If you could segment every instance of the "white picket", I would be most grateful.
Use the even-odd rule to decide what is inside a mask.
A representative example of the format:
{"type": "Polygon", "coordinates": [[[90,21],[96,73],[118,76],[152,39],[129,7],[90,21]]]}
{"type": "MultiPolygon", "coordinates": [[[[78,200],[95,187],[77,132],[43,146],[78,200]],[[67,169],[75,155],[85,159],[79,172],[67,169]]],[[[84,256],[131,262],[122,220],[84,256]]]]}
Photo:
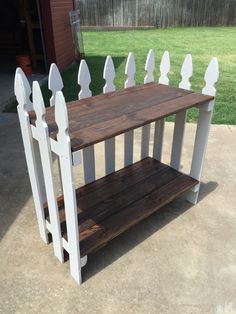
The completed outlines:
{"type": "Polygon", "coordinates": [[[50,219],[50,232],[52,233],[54,252],[55,256],[62,262],[64,261],[61,233],[59,214],[57,202],[56,191],[54,183],[54,179],[52,162],[52,158],[50,146],[49,133],[47,124],[45,120],[45,116],[46,112],[42,95],[38,82],[34,81],[33,84],[33,107],[36,114],[36,120],[35,125],[37,130],[39,145],[39,149],[42,162],[42,166],[44,177],[47,199],[48,206],[50,219]]]}
{"type": "Polygon", "coordinates": [[[219,66],[218,61],[216,57],[214,57],[209,64],[205,73],[204,79],[206,84],[202,90],[202,93],[207,95],[214,96],[214,98],[216,94],[216,90],[215,85],[217,82],[219,78],[219,66]]]}
{"type": "Polygon", "coordinates": [[[170,59],[169,52],[167,51],[165,51],[162,57],[162,59],[160,65],[160,75],[159,82],[160,84],[169,85],[169,81],[168,74],[170,71],[170,59]]]}
{"type": "Polygon", "coordinates": [[[32,104],[29,97],[30,97],[31,91],[28,81],[24,75],[22,70],[18,68],[15,75],[14,88],[15,95],[18,102],[17,108],[20,124],[22,136],[26,159],[28,170],[32,191],[36,211],[36,215],[38,223],[40,235],[42,239],[46,243],[48,243],[48,236],[46,228],[44,211],[43,204],[46,200],[45,194],[45,190],[42,178],[42,170],[39,166],[38,160],[36,158],[34,150],[34,140],[32,137],[30,122],[28,112],[29,108],[32,109],[32,104]]]}
{"type": "MultiPolygon", "coordinates": [[[[197,129],[195,139],[193,154],[192,162],[191,167],[190,176],[200,181],[202,172],[204,159],[206,151],[211,121],[215,100],[211,100],[208,104],[200,107],[199,111],[199,115],[197,129]]],[[[217,58],[213,58],[209,64],[205,73],[204,79],[206,83],[201,93],[212,96],[215,96],[216,92],[215,85],[218,80],[219,76],[219,67],[217,58]]],[[[187,200],[192,203],[196,205],[198,198],[200,185],[198,185],[190,191],[187,195],[187,200]]]]}
{"type": "MultiPolygon", "coordinates": [[[[57,91],[61,91],[63,88],[64,87],[61,75],[60,74],[59,70],[55,63],[52,63],[50,67],[48,81],[48,87],[50,91],[51,89],[52,95],[50,99],[50,106],[55,106],[55,96],[57,91]]],[[[58,171],[60,178],[60,183],[61,181],[61,171],[60,169],[58,155],[57,158],[57,163],[58,171]]],[[[63,187],[61,186],[60,186],[61,188],[63,187]]]]}
{"type": "MultiPolygon", "coordinates": [[[[104,68],[103,77],[105,80],[105,85],[103,88],[103,93],[113,92],[116,89],[114,84],[115,74],[115,68],[111,56],[107,56],[104,68]]],[[[105,171],[106,175],[107,175],[114,172],[115,170],[115,138],[112,138],[105,141],[105,171]]]]}
{"type": "MultiPolygon", "coordinates": [[[[95,179],[95,160],[94,145],[89,146],[83,149],[83,158],[84,176],[85,184],[87,184],[94,181],[95,179]]],[[[78,74],[78,83],[80,86],[80,91],[78,96],[80,100],[81,99],[87,98],[92,96],[92,93],[89,87],[91,82],[91,78],[89,70],[87,64],[85,60],[81,60],[81,61],[78,74]]]]}
{"type": "MultiPolygon", "coordinates": [[[[144,79],[144,84],[149,83],[154,81],[154,77],[153,73],[155,69],[155,58],[154,51],[151,49],[148,54],[146,61],[145,67],[146,75],[144,79]]],[[[150,124],[148,124],[142,127],[141,150],[141,159],[143,159],[149,156],[149,151],[150,131],[150,124]]]]}
{"type": "MultiPolygon", "coordinates": [[[[172,145],[171,158],[170,164],[174,169],[179,170],[180,168],[182,149],[183,145],[185,128],[186,120],[186,110],[185,110],[178,113],[176,114],[172,145]]],[[[192,76],[193,69],[192,64],[192,58],[191,54],[186,55],[186,56],[181,69],[181,75],[182,79],[180,83],[179,84],[179,88],[182,88],[190,91],[191,87],[190,79],[192,76]]]]}
{"type": "Polygon", "coordinates": [[[31,88],[29,82],[22,69],[18,67],[16,70],[15,74],[15,78],[14,85],[15,96],[26,102],[24,105],[24,110],[26,110],[28,112],[33,110],[33,105],[30,99],[31,92],[31,88]],[[16,80],[16,76],[19,74],[20,76],[20,80],[16,80]]]}
{"type": "Polygon", "coordinates": [[[60,74],[59,70],[55,63],[52,63],[50,67],[48,81],[48,87],[50,91],[51,89],[52,95],[50,99],[50,106],[54,106],[55,104],[55,96],[57,91],[61,91],[63,88],[64,87],[61,75],[60,74]]]}
{"type": "Polygon", "coordinates": [[[144,79],[144,83],[146,84],[147,83],[154,82],[154,75],[153,73],[155,69],[155,55],[153,50],[151,49],[150,49],[147,57],[145,67],[146,75],[144,79]]]}
{"type": "MultiPolygon", "coordinates": [[[[124,166],[132,165],[133,161],[133,157],[134,137],[134,131],[132,130],[125,133],[124,134],[124,166]]],[[[132,52],[130,52],[127,59],[125,70],[126,80],[124,86],[126,88],[132,87],[136,85],[135,79],[136,67],[134,55],[132,52]]]]}
{"type": "Polygon", "coordinates": [[[62,151],[61,155],[59,156],[60,160],[61,173],[63,190],[65,210],[67,230],[67,243],[65,239],[63,240],[64,246],[69,253],[70,269],[71,274],[78,284],[82,284],[81,269],[82,266],[81,263],[79,241],[78,219],[77,214],[77,205],[75,191],[73,183],[73,169],[72,164],[71,145],[70,138],[68,132],[68,115],[65,100],[62,92],[57,92],[55,98],[56,98],[55,113],[55,120],[57,124],[58,128],[57,140],[60,144],[62,151]]]}
{"type": "MultiPolygon", "coordinates": [[[[157,159],[157,160],[161,161],[162,155],[163,145],[164,129],[165,121],[166,120],[162,119],[155,122],[154,140],[153,153],[153,158],[157,159]]],[[[162,59],[160,65],[160,74],[159,82],[160,84],[169,85],[169,81],[168,74],[170,70],[170,61],[169,52],[165,51],[162,57],[162,59]]]]}
{"type": "Polygon", "coordinates": [[[107,56],[105,63],[103,74],[103,77],[105,81],[105,84],[103,88],[103,92],[104,94],[110,92],[115,91],[116,88],[114,84],[115,74],[115,69],[113,61],[111,57],[112,56],[107,56]]]}
{"type": "Polygon", "coordinates": [[[135,83],[136,66],[134,55],[132,52],[130,52],[127,59],[125,70],[126,79],[125,84],[125,88],[127,88],[135,86],[136,82],[135,83]]]}
{"type": "Polygon", "coordinates": [[[91,82],[91,78],[89,70],[87,64],[85,60],[81,60],[79,69],[78,74],[78,83],[80,86],[80,91],[78,95],[78,98],[81,99],[87,98],[92,96],[92,93],[89,87],[91,82]]]}

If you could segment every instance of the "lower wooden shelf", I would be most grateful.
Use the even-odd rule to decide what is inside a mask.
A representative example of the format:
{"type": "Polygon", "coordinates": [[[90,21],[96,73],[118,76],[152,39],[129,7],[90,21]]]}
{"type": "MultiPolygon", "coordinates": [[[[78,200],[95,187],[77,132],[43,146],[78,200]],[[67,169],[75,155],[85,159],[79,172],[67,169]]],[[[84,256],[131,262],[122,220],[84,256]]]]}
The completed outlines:
{"type": "MultiPolygon", "coordinates": [[[[81,256],[85,256],[103,246],[109,241],[150,215],[199,183],[198,181],[186,175],[181,173],[166,165],[149,157],[134,164],[80,188],[76,190],[78,209],[78,215],[80,238],[80,244],[81,256]]],[[[67,239],[64,203],[63,196],[58,198],[58,202],[62,233],[63,237],[67,239]]],[[[46,219],[49,220],[47,204],[44,205],[46,219]]]]}

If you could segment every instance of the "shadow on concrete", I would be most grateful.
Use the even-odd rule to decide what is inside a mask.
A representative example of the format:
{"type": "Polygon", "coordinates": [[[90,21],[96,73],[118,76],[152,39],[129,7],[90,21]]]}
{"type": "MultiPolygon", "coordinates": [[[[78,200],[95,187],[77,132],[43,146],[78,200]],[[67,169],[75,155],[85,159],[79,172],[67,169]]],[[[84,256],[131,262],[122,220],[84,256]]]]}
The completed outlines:
{"type": "Polygon", "coordinates": [[[28,200],[32,196],[26,164],[22,141],[20,131],[18,118],[16,114],[0,114],[0,162],[1,160],[0,167],[0,239],[3,238],[11,225],[15,220],[17,216],[28,200]]]}
{"type": "MultiPolygon", "coordinates": [[[[160,209],[160,210],[153,214],[110,242],[105,246],[94,253],[88,256],[88,261],[86,265],[82,270],[84,282],[103,269],[114,262],[122,256],[134,248],[148,238],[153,234],[157,232],[163,227],[181,215],[195,205],[193,205],[186,201],[181,197],[168,205],[160,209]]],[[[201,188],[199,196],[199,201],[201,201],[217,188],[218,184],[217,182],[209,181],[211,182],[201,184],[201,188]]]]}

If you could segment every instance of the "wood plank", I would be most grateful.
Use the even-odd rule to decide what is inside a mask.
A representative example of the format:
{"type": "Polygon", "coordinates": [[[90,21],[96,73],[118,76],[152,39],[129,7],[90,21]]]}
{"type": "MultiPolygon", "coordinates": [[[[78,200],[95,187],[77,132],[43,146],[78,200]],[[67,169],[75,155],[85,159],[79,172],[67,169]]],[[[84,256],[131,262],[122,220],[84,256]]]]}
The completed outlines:
{"type": "MultiPolygon", "coordinates": [[[[155,160],[151,158],[147,158],[143,160],[138,162],[137,162],[130,166],[124,168],[114,173],[81,187],[76,190],[76,197],[79,205],[77,211],[80,215],[87,208],[94,206],[100,203],[106,199],[110,197],[112,191],[120,192],[152,175],[153,173],[157,173],[167,166],[167,165],[160,163],[155,160]],[[109,184],[109,190],[107,187],[109,184]]],[[[65,220],[64,201],[63,196],[57,198],[60,218],[62,224],[65,220]]],[[[44,204],[45,215],[46,219],[50,222],[47,203],[44,204]]]]}
{"type": "MultiPolygon", "coordinates": [[[[149,157],[108,176],[100,179],[81,188],[77,189],[76,194],[77,198],[79,227],[80,233],[80,245],[82,257],[83,256],[92,252],[132,226],[162,207],[198,183],[198,181],[177,171],[172,168],[149,157]]],[[[63,197],[58,199],[62,231],[66,239],[66,224],[65,219],[63,197]]],[[[47,211],[46,204],[44,209],[47,211]]]]}
{"type": "MultiPolygon", "coordinates": [[[[134,129],[167,116],[195,106],[203,104],[214,98],[212,97],[192,92],[155,83],[149,83],[144,85],[128,88],[124,90],[108,93],[104,95],[100,95],[77,101],[71,102],[67,104],[72,151],[75,151],[97,143],[125,132],[134,129]]],[[[51,136],[54,137],[57,130],[54,117],[54,108],[47,108],[46,115],[46,120],[49,126],[51,136]]],[[[32,125],[35,123],[35,115],[32,111],[30,115],[32,125]]]]}
{"type": "Polygon", "coordinates": [[[167,184],[154,191],[138,201],[127,207],[105,220],[99,223],[94,225],[80,234],[80,247],[82,256],[89,254],[96,250],[100,247],[105,245],[106,243],[147,217],[169,203],[196,184],[195,180],[185,175],[180,175],[167,184]]]}

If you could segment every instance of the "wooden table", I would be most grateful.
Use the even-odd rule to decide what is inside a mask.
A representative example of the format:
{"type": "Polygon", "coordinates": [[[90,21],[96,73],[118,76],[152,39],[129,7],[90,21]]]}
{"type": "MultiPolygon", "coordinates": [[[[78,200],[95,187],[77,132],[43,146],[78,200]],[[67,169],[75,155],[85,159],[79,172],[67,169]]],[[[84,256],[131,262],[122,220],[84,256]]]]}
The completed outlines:
{"type": "Polygon", "coordinates": [[[212,57],[204,76],[205,85],[201,94],[190,91],[192,71],[192,56],[187,54],[181,69],[181,80],[178,88],[169,87],[170,55],[165,51],[160,63],[160,71],[159,84],[154,83],[155,57],[153,50],[149,50],[145,66],[144,85],[135,86],[136,65],[133,53],[129,53],[125,70],[126,79],[124,90],[114,91],[115,68],[111,56],[107,57],[104,68],[103,77],[105,81],[102,95],[93,97],[90,88],[91,78],[85,59],[80,62],[78,77],[78,84],[80,85],[79,100],[66,103],[62,92],[63,82],[56,64],[50,66],[48,86],[52,93],[50,100],[50,108],[46,108],[38,82],[34,82],[32,91],[26,76],[20,68],[16,69],[15,84],[15,94],[19,104],[17,108],[20,122],[22,135],[40,235],[43,241],[48,244],[51,233],[54,253],[60,262],[64,262],[64,250],[69,254],[70,274],[78,284],[82,283],[81,269],[86,265],[88,255],[95,251],[120,234],[183,194],[186,200],[193,204],[197,204],[204,160],[214,104],[215,86],[219,76],[218,60],[212,57]],[[199,113],[196,133],[193,143],[193,151],[189,175],[181,172],[181,160],[185,129],[187,109],[196,107],[199,113]],[[162,151],[164,136],[165,117],[175,114],[175,119],[171,152],[169,164],[162,163],[162,151]],[[105,175],[102,179],[96,180],[95,143],[104,142],[104,153],[105,175]],[[124,168],[116,172],[115,164],[116,150],[115,137],[124,133],[124,168]],[[134,129],[142,127],[140,162],[133,163],[134,129]],[[77,189],[74,185],[74,168],[81,165],[84,169],[84,185],[77,189]],[[55,182],[55,168],[53,164],[53,154],[58,161],[59,177],[63,194],[59,198],[55,182]],[[149,152],[150,122],[154,122],[153,153],[149,152]]]}
{"type": "MultiPolygon", "coordinates": [[[[199,183],[197,180],[170,167],[153,158],[148,157],[121,170],[95,181],[76,190],[78,219],[80,235],[80,247],[81,257],[90,254],[118,235],[170,202],[199,183]]],[[[157,120],[190,108],[203,105],[215,98],[211,96],[207,96],[194,92],[155,83],[150,83],[145,85],[132,87],[127,89],[68,103],[67,106],[69,122],[69,132],[71,140],[71,150],[74,152],[128,131],[145,125],[157,120]]],[[[54,106],[46,109],[46,120],[52,137],[54,138],[57,131],[55,120],[54,106]]],[[[66,219],[63,195],[58,200],[61,226],[63,237],[67,240],[66,219]]],[[[50,223],[48,204],[44,205],[46,218],[50,223]]],[[[35,124],[35,114],[30,112],[31,123],[35,124]]]]}

